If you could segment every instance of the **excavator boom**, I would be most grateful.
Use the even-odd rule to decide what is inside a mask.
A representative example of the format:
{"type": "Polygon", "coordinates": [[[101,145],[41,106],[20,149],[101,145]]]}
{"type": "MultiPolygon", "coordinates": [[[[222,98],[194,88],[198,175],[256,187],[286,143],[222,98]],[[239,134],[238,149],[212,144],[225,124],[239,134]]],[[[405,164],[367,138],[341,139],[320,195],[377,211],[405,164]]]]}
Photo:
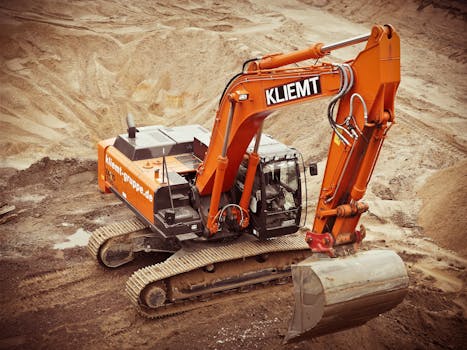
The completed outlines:
{"type": "MultiPolygon", "coordinates": [[[[315,250],[332,249],[335,242],[342,244],[361,239],[360,233],[354,233],[361,214],[369,208],[357,203],[363,197],[387,132],[394,121],[394,99],[400,80],[400,49],[399,36],[391,26],[374,26],[371,33],[330,45],[316,44],[307,49],[287,54],[271,55],[250,63],[247,70],[232,80],[222,96],[214,124],[212,135],[207,153],[197,175],[196,186],[201,195],[211,195],[210,208],[207,225],[212,235],[220,228],[213,221],[220,209],[219,202],[222,193],[231,189],[248,146],[253,138],[261,129],[263,122],[274,110],[292,104],[301,103],[328,96],[333,96],[328,109],[328,119],[333,130],[326,168],[319,197],[313,229],[307,237],[311,248],[315,250]],[[325,64],[302,67],[284,67],[307,59],[320,58],[331,51],[366,40],[367,44],[354,60],[341,64],[325,64]],[[314,237],[318,242],[320,237],[330,242],[321,248],[312,242],[314,237]],[[333,112],[337,105],[337,113],[333,112]]],[[[250,198],[242,198],[243,203],[249,203],[250,198]]],[[[248,197],[250,193],[246,191],[243,197],[248,197]]],[[[246,213],[249,208],[243,207],[246,213]]]]}

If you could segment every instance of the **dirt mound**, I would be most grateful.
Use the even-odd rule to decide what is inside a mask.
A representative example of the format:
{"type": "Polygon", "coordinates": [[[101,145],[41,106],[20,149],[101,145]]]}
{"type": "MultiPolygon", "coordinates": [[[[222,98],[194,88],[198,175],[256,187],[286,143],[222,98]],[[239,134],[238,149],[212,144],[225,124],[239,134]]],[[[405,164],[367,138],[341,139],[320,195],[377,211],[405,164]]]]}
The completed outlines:
{"type": "Polygon", "coordinates": [[[467,244],[465,244],[465,232],[467,225],[467,217],[464,212],[467,207],[467,161],[463,161],[452,167],[439,171],[429,178],[425,185],[420,189],[419,194],[423,201],[423,205],[420,211],[419,218],[420,225],[423,226],[425,234],[432,238],[441,245],[459,253],[464,256],[467,256],[467,244]]]}
{"type": "Polygon", "coordinates": [[[50,188],[55,189],[66,182],[70,176],[88,171],[97,171],[97,163],[93,160],[83,160],[68,158],[61,160],[53,160],[48,157],[45,157],[33,164],[27,169],[19,171],[8,179],[8,187],[22,187],[37,184],[47,184],[50,188]]]}

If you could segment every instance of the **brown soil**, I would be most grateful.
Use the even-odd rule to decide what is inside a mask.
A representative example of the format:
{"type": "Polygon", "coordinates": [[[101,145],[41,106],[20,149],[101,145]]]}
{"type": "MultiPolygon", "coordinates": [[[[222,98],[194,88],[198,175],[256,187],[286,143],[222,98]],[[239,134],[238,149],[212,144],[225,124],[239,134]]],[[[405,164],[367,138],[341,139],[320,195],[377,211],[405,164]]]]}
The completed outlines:
{"type": "Polygon", "coordinates": [[[464,212],[467,207],[467,161],[463,161],[455,166],[444,169],[431,176],[420,190],[420,195],[423,200],[423,204],[419,216],[419,222],[425,228],[424,233],[438,242],[443,246],[457,252],[464,257],[467,257],[467,244],[463,243],[464,238],[467,226],[467,217],[464,212]]]}
{"type": "MultiPolygon", "coordinates": [[[[465,28],[467,8],[462,1],[284,1],[243,1],[227,2],[179,1],[166,3],[99,0],[68,3],[24,0],[0,2],[0,162],[0,201],[15,205],[17,217],[0,226],[0,349],[70,348],[110,349],[121,348],[156,349],[396,349],[463,349],[467,339],[466,244],[463,240],[467,192],[465,182],[467,131],[465,115],[467,83],[463,77],[467,65],[465,28]],[[179,125],[198,122],[210,128],[220,91],[244,60],[261,54],[302,48],[312,41],[333,42],[368,31],[373,22],[394,24],[402,38],[402,81],[395,106],[399,123],[391,130],[366,196],[371,210],[361,218],[367,229],[367,245],[394,249],[405,261],[411,282],[408,295],[401,305],[358,328],[289,345],[281,345],[292,309],[292,287],[288,285],[235,303],[225,302],[161,320],[147,320],[137,315],[125,296],[124,284],[131,272],[160,258],[156,256],[142,256],[133,264],[113,271],[103,269],[90,259],[84,247],[53,249],[81,229],[88,230],[133,216],[114,196],[99,194],[96,184],[95,141],[125,131],[124,118],[129,110],[140,124],[179,125]]],[[[285,109],[268,119],[265,131],[303,151],[304,157],[324,164],[330,131],[325,116],[326,101],[285,109]]],[[[320,178],[309,179],[309,218],[312,214],[320,178]]],[[[338,61],[353,57],[359,49],[350,48],[334,52],[330,59],[338,61]]]]}

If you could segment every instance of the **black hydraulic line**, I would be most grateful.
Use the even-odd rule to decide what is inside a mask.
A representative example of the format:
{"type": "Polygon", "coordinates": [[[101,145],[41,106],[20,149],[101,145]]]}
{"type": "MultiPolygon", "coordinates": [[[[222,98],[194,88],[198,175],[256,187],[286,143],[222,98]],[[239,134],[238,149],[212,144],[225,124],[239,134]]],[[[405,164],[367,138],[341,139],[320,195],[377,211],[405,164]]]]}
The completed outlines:
{"type": "Polygon", "coordinates": [[[251,58],[253,59],[249,59],[244,62],[242,66],[242,72],[244,72],[247,64],[251,62],[259,60],[261,58],[251,58]]]}
{"type": "Polygon", "coordinates": [[[219,106],[221,102],[223,97],[224,97],[225,93],[226,92],[228,88],[235,79],[244,74],[242,73],[244,72],[239,72],[241,73],[238,73],[231,78],[226,85],[222,93],[219,102],[219,106]]]}
{"type": "Polygon", "coordinates": [[[226,85],[221,95],[219,102],[219,104],[221,103],[223,96],[224,98],[225,93],[230,85],[235,79],[243,74],[244,74],[245,69],[247,64],[251,62],[259,60],[261,58],[251,58],[253,59],[249,59],[243,62],[242,67],[242,72],[238,73],[231,78],[226,85]]]}

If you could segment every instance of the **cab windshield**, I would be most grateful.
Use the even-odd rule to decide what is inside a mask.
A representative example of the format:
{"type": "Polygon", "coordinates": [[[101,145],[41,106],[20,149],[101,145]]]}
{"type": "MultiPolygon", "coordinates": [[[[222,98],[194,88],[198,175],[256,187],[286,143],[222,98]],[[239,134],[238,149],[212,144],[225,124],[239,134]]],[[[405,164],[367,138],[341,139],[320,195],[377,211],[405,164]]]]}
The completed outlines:
{"type": "Polygon", "coordinates": [[[270,162],[264,165],[263,166],[263,170],[265,186],[265,193],[268,210],[276,211],[279,210],[288,210],[296,207],[295,199],[294,198],[298,188],[298,182],[296,170],[296,162],[293,160],[284,160],[277,162],[270,162]]]}

